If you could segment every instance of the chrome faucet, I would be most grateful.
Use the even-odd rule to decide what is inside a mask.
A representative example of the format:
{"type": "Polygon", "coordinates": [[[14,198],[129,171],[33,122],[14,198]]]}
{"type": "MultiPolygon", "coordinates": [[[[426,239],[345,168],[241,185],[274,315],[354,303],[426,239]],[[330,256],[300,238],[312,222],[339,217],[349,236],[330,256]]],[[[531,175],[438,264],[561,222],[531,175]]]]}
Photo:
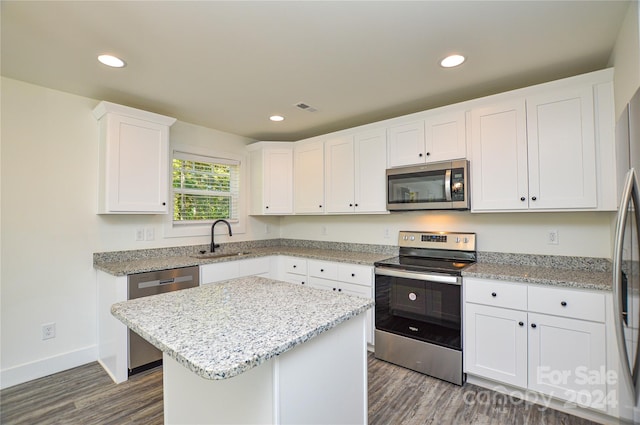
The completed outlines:
{"type": "Polygon", "coordinates": [[[214,229],[216,225],[220,222],[224,223],[227,225],[229,233],[228,232],[229,236],[232,236],[232,232],[230,223],[227,221],[223,219],[218,219],[212,224],[211,231],[211,243],[210,250],[211,252],[215,252],[215,248],[221,247],[220,246],[220,245],[214,243],[214,229]]]}

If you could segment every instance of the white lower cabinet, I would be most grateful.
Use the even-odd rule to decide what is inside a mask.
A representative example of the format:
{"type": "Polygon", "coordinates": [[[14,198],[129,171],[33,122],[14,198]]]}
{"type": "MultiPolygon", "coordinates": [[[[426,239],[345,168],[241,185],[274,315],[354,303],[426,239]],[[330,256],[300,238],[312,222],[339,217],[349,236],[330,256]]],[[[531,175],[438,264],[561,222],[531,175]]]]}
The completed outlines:
{"type": "MultiPolygon", "coordinates": [[[[369,298],[373,298],[373,267],[361,265],[306,259],[295,257],[279,256],[277,279],[293,283],[298,283],[319,289],[328,290],[351,295],[369,298]]],[[[372,308],[366,312],[367,338],[367,344],[373,345],[374,320],[372,308]]]]}
{"type": "Polygon", "coordinates": [[[235,278],[255,275],[269,277],[270,273],[270,262],[269,257],[262,257],[258,258],[248,259],[209,264],[200,266],[200,285],[209,284],[235,278]]]}
{"type": "Polygon", "coordinates": [[[572,289],[564,289],[465,277],[464,343],[464,366],[467,374],[534,391],[566,401],[565,405],[586,407],[606,412],[608,406],[603,401],[607,393],[606,370],[605,299],[604,293],[572,289]]]}

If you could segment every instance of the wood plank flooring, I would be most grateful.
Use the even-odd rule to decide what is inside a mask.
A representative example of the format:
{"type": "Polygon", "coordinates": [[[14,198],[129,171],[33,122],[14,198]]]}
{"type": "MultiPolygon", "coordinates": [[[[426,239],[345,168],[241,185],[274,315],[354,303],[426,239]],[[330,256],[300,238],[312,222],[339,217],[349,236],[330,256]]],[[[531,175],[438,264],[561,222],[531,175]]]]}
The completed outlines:
{"type": "MultiPolygon", "coordinates": [[[[127,382],[115,385],[96,362],[0,391],[0,423],[8,425],[58,424],[107,425],[161,425],[163,421],[162,386],[162,369],[158,368],[136,375],[127,382]]],[[[544,409],[539,406],[516,401],[470,384],[460,387],[378,360],[369,353],[369,425],[466,424],[495,425],[501,424],[518,425],[590,425],[595,423],[550,409],[544,409]]]]}

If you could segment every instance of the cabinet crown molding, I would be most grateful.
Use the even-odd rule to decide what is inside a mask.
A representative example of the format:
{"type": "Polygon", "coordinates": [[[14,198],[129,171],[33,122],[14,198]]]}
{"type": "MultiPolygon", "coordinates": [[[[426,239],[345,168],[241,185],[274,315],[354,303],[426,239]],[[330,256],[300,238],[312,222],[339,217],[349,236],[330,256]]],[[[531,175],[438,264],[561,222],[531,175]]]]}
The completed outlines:
{"type": "Polygon", "coordinates": [[[134,118],[169,126],[173,125],[177,119],[170,117],[130,107],[105,101],[101,101],[94,109],[92,113],[96,120],[100,120],[106,113],[113,113],[134,118]]]}

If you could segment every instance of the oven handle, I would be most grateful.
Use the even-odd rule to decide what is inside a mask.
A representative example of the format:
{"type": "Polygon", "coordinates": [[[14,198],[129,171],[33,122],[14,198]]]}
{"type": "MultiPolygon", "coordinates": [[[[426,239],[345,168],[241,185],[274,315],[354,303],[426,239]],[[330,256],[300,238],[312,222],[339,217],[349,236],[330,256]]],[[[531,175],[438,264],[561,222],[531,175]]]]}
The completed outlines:
{"type": "Polygon", "coordinates": [[[452,200],[451,187],[451,169],[447,169],[445,173],[445,180],[444,184],[445,192],[445,199],[446,201],[450,201],[452,200]]]}
{"type": "Polygon", "coordinates": [[[412,279],[426,281],[441,283],[452,284],[460,286],[461,282],[459,278],[455,276],[437,275],[435,274],[419,273],[408,271],[404,271],[390,268],[380,267],[375,267],[375,275],[395,277],[412,279]]]}

